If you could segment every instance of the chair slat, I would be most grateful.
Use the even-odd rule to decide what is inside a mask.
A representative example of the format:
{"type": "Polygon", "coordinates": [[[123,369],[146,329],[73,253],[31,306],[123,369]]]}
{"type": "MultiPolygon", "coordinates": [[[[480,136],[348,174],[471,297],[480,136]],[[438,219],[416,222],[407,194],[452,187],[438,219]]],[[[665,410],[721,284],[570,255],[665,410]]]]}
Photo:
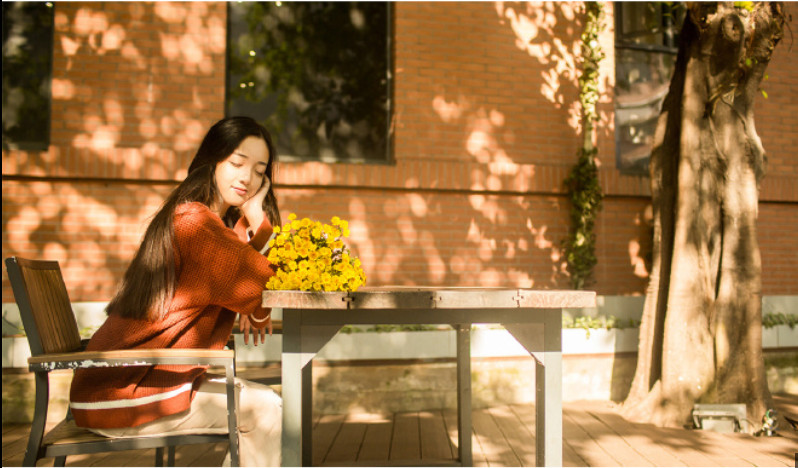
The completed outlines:
{"type": "Polygon", "coordinates": [[[69,302],[65,284],[56,263],[54,269],[32,268],[26,265],[20,265],[29,293],[32,311],[41,337],[45,353],[55,353],[72,351],[80,348],[80,337],[74,315],[69,302]]]}
{"type": "Polygon", "coordinates": [[[44,283],[38,271],[22,267],[22,273],[26,283],[30,299],[33,317],[36,322],[45,352],[50,353],[52,349],[63,347],[58,337],[53,335],[54,323],[50,302],[47,298],[44,288],[44,283]]]}
{"type": "Polygon", "coordinates": [[[53,305],[55,314],[58,335],[66,341],[63,344],[65,350],[74,350],[80,347],[80,336],[75,316],[68,298],[68,294],[60,270],[47,270],[48,296],[54,301],[53,305]]]}

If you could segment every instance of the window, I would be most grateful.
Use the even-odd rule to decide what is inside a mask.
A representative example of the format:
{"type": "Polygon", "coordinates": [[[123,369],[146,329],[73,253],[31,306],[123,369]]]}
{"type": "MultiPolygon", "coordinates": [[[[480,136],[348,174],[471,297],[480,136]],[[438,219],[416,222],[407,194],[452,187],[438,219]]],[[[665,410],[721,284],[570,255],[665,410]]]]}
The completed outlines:
{"type": "Polygon", "coordinates": [[[665,97],[668,91],[678,49],[678,36],[685,13],[684,5],[678,2],[616,2],[615,6],[616,102],[615,107],[617,167],[623,172],[646,174],[658,118],[665,97]]]}
{"type": "Polygon", "coordinates": [[[381,2],[278,2],[230,2],[228,13],[227,115],[249,115],[262,123],[271,131],[281,159],[361,162],[383,162],[389,160],[391,83],[390,40],[390,4],[381,2]]]}
{"type": "Polygon", "coordinates": [[[52,60],[54,20],[53,3],[27,2],[2,2],[3,23],[2,94],[2,144],[4,149],[46,150],[49,146],[52,60]]]}

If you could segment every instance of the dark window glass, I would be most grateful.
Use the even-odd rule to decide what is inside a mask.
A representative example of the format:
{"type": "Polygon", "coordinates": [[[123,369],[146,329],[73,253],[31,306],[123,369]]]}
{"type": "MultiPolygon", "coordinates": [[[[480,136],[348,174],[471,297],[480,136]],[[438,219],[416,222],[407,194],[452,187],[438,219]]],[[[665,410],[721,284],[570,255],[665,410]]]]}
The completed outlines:
{"type": "Polygon", "coordinates": [[[615,97],[616,148],[617,166],[624,173],[647,173],[649,160],[658,117],[665,97],[668,91],[678,49],[678,36],[685,13],[684,5],[674,2],[617,2],[615,6],[616,37],[615,42],[616,78],[615,97]]]}
{"type": "Polygon", "coordinates": [[[49,144],[51,95],[50,88],[52,68],[53,33],[53,4],[37,2],[2,2],[3,23],[2,94],[2,140],[3,148],[12,148],[36,150],[46,150],[49,144]]]}
{"type": "Polygon", "coordinates": [[[381,2],[236,2],[229,5],[227,84],[227,115],[248,115],[262,122],[273,135],[280,157],[284,159],[363,162],[368,161],[386,161],[389,157],[390,87],[390,4],[381,2]]]}

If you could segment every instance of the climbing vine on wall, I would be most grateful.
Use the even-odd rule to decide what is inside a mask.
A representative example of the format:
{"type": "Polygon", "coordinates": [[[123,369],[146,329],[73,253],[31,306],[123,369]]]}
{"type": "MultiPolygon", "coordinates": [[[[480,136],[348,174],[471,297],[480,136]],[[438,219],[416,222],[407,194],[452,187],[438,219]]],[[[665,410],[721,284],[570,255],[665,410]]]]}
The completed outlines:
{"type": "Polygon", "coordinates": [[[599,64],[605,56],[599,44],[599,36],[604,27],[604,14],[602,2],[585,2],[585,23],[581,41],[582,72],[578,80],[583,134],[582,145],[579,149],[577,162],[564,182],[571,202],[571,210],[570,214],[571,228],[565,244],[565,254],[572,285],[575,289],[583,289],[588,283],[596,264],[594,223],[603,198],[598,180],[598,171],[595,161],[597,150],[593,143],[595,123],[598,119],[596,106],[600,96],[599,85],[599,64]]]}

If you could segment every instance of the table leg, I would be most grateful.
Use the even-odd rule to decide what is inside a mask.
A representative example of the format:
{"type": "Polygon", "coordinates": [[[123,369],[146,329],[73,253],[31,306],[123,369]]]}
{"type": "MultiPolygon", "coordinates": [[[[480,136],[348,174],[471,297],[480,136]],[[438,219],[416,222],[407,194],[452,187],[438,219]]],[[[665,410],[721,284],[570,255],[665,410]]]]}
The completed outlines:
{"type": "Polygon", "coordinates": [[[558,310],[546,310],[544,324],[544,352],[536,354],[536,432],[538,436],[536,440],[536,466],[562,466],[562,367],[561,344],[561,315],[558,310]]]}
{"type": "Polygon", "coordinates": [[[561,330],[561,312],[558,308],[536,312],[544,314],[542,323],[507,323],[503,325],[536,360],[536,466],[562,466],[562,383],[561,330]]]}
{"type": "Polygon", "coordinates": [[[536,466],[562,466],[562,407],[561,384],[561,354],[555,352],[535,353],[543,357],[542,362],[536,359],[536,432],[538,436],[536,440],[536,466]]]}
{"type": "Polygon", "coordinates": [[[282,447],[282,466],[312,466],[312,359],[337,332],[341,326],[326,326],[302,325],[302,310],[284,310],[283,315],[282,389],[283,408],[282,447]]]}
{"type": "Polygon", "coordinates": [[[471,413],[472,405],[470,358],[470,338],[471,324],[460,324],[455,327],[456,331],[457,367],[457,385],[458,391],[457,395],[458,417],[458,449],[461,466],[472,466],[472,417],[471,413]]]}
{"type": "MultiPolygon", "coordinates": [[[[303,414],[303,390],[302,379],[303,375],[302,358],[301,353],[289,353],[283,352],[282,359],[282,386],[283,408],[282,445],[282,466],[301,466],[302,461],[301,457],[303,446],[302,428],[303,414]]],[[[287,335],[284,327],[283,341],[291,339],[287,335]]]]}
{"type": "Polygon", "coordinates": [[[312,401],[312,360],[304,365],[302,372],[302,400],[301,404],[302,408],[302,421],[301,425],[302,429],[302,466],[313,466],[312,437],[313,420],[312,401]]]}

